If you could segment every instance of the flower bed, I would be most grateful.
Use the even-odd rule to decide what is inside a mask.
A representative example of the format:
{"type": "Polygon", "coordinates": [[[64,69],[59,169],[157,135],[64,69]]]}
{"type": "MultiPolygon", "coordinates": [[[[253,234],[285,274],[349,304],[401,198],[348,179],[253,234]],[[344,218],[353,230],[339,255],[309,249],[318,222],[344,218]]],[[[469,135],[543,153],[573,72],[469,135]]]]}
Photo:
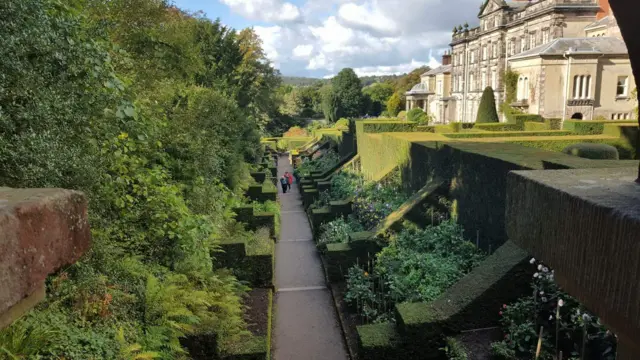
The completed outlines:
{"type": "Polygon", "coordinates": [[[540,343],[539,359],[555,359],[562,352],[562,359],[585,359],[612,360],[616,358],[616,337],[601,324],[598,318],[588,311],[577,300],[560,290],[554,279],[554,271],[534,259],[530,259],[531,266],[536,268],[532,281],[532,294],[515,302],[498,309],[504,333],[504,340],[492,343],[492,354],[495,359],[530,359],[536,357],[537,349],[540,343]]]}
{"type": "Polygon", "coordinates": [[[331,150],[327,150],[325,153],[312,159],[308,159],[304,160],[298,165],[294,171],[294,175],[299,179],[301,178],[310,176],[314,172],[324,172],[330,169],[334,166],[340,161],[339,156],[335,151],[331,150]]]}

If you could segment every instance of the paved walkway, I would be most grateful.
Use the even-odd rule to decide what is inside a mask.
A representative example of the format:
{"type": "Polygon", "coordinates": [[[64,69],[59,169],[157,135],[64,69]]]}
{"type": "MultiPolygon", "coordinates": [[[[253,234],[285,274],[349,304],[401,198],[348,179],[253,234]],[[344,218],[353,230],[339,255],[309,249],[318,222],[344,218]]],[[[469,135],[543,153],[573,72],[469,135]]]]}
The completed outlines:
{"type": "MultiPolygon", "coordinates": [[[[279,195],[282,215],[280,237],[276,247],[275,283],[276,287],[275,308],[275,325],[273,345],[274,360],[346,360],[348,357],[330,292],[326,286],[323,268],[313,240],[309,224],[301,203],[301,198],[295,183],[289,192],[279,195]]],[[[293,172],[288,157],[281,157],[278,162],[278,170],[279,178],[286,171],[293,172]]]]}

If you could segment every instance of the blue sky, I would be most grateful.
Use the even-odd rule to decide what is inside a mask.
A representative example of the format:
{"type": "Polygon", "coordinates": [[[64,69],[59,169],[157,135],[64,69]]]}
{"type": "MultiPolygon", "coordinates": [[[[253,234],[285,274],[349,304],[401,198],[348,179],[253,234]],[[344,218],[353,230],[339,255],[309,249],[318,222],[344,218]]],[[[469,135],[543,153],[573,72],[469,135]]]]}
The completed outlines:
{"type": "Polygon", "coordinates": [[[465,22],[475,23],[480,0],[173,0],[178,7],[192,11],[203,11],[211,19],[220,18],[223,23],[237,29],[253,27],[261,38],[265,52],[274,65],[285,75],[320,77],[332,76],[345,67],[351,67],[360,75],[375,75],[404,73],[423,65],[438,66],[443,51],[448,48],[452,27],[465,22]]]}

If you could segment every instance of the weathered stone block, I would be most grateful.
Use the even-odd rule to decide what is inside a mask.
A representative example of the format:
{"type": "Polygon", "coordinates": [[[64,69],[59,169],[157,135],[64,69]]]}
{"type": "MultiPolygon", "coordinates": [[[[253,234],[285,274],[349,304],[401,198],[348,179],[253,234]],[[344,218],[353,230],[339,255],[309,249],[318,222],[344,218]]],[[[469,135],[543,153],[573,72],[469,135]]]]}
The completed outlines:
{"type": "MultiPolygon", "coordinates": [[[[0,188],[0,314],[6,313],[11,308],[43,287],[44,282],[47,276],[64,266],[74,263],[91,247],[91,237],[87,217],[87,200],[81,192],[58,189],[22,189],[0,188]]],[[[13,319],[6,319],[0,322],[1,327],[13,319]]]]}

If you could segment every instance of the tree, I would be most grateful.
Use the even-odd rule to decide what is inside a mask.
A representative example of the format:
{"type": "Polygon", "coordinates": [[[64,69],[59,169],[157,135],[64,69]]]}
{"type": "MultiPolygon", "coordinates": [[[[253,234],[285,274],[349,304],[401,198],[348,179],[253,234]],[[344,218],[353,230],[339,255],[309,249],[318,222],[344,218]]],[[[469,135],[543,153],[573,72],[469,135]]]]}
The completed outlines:
{"type": "Polygon", "coordinates": [[[391,116],[396,116],[403,108],[402,95],[397,92],[397,91],[393,93],[393,95],[387,100],[386,105],[386,109],[387,113],[391,116]]]}
{"type": "Polygon", "coordinates": [[[321,87],[319,91],[321,99],[321,104],[322,112],[327,120],[331,122],[335,122],[339,119],[338,114],[338,106],[339,108],[338,98],[331,84],[328,84],[321,87]]]}
{"type": "Polygon", "coordinates": [[[499,122],[499,119],[495,103],[494,90],[490,87],[486,87],[482,95],[478,110],[476,122],[479,123],[495,123],[499,122]]]}
{"type": "Polygon", "coordinates": [[[375,83],[371,85],[364,88],[363,92],[370,100],[370,105],[367,111],[373,115],[379,115],[382,111],[386,110],[386,104],[389,98],[393,95],[394,91],[393,85],[387,81],[383,83],[375,83]]]}
{"type": "Polygon", "coordinates": [[[353,70],[354,69],[346,68],[339,72],[337,76],[332,79],[332,83],[333,93],[335,97],[334,101],[337,102],[336,115],[331,121],[335,121],[341,117],[356,117],[360,115],[363,107],[363,101],[362,86],[360,80],[353,70]]]}

